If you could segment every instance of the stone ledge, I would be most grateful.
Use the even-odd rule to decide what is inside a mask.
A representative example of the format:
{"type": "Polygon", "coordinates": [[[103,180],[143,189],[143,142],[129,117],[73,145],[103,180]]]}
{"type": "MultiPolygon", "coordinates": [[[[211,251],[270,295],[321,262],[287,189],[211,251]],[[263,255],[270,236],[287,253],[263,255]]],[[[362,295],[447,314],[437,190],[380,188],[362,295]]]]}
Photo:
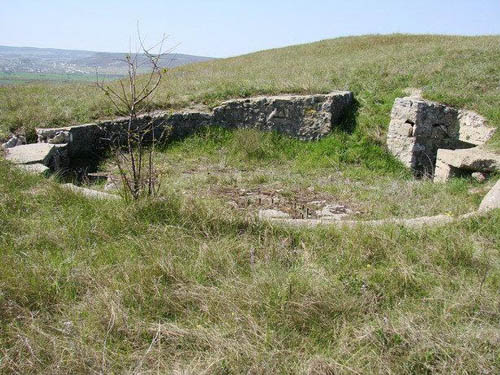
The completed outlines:
{"type": "Polygon", "coordinates": [[[436,163],[438,149],[462,149],[482,145],[490,139],[495,132],[495,128],[490,127],[482,116],[472,111],[460,110],[438,103],[414,97],[396,98],[391,114],[391,120],[387,137],[387,145],[390,152],[408,167],[414,170],[416,175],[433,175],[436,163]]]}
{"type": "Polygon", "coordinates": [[[103,192],[98,191],[91,189],[80,187],[70,183],[61,185],[64,189],[69,190],[78,194],[80,194],[86,197],[94,199],[107,200],[120,200],[121,198],[120,196],[103,192]]]}
{"type": "MultiPolygon", "coordinates": [[[[51,162],[59,148],[58,146],[47,144],[35,143],[37,144],[32,144],[17,146],[6,150],[6,160],[10,161],[15,164],[41,164],[49,166],[51,162]]],[[[60,147],[64,147],[64,145],[60,147]]]]}
{"type": "Polygon", "coordinates": [[[328,94],[263,96],[241,99],[229,100],[214,109],[213,118],[213,123],[227,128],[252,128],[264,131],[276,131],[303,140],[317,140],[327,135],[335,126],[339,125],[347,110],[353,104],[353,93],[348,91],[339,91],[328,94]]]}
{"type": "Polygon", "coordinates": [[[434,177],[434,182],[444,182],[464,171],[473,172],[493,172],[500,169],[500,155],[477,147],[476,148],[455,150],[443,149],[439,149],[437,153],[436,167],[434,177]]]}

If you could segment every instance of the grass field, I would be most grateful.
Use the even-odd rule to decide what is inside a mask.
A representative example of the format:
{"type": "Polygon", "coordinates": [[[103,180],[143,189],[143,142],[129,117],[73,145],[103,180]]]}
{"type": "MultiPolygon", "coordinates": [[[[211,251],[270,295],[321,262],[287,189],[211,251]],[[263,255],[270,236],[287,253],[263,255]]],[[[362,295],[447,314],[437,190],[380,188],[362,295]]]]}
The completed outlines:
{"type": "MultiPolygon", "coordinates": [[[[378,219],[394,217],[413,217],[446,214],[457,216],[475,210],[485,194],[498,177],[493,175],[488,184],[479,184],[471,178],[454,179],[450,184],[435,184],[429,179],[415,180],[410,173],[382,149],[366,141],[357,140],[343,133],[337,133],[317,142],[303,142],[278,135],[249,130],[230,131],[214,128],[180,142],[174,143],[158,154],[155,163],[161,174],[165,194],[192,195],[205,200],[212,200],[224,205],[231,205],[244,212],[255,214],[261,209],[282,209],[300,212],[291,208],[299,206],[302,211],[309,209],[312,213],[317,209],[316,205],[344,205],[353,211],[351,219],[378,219]]],[[[101,167],[107,171],[116,171],[113,164],[109,162],[101,167]]]]}
{"type": "Polygon", "coordinates": [[[175,194],[135,204],[93,201],[62,190],[56,183],[22,174],[0,161],[0,373],[190,373],[230,374],[251,373],[361,374],[369,373],[418,374],[438,373],[495,374],[500,368],[499,297],[500,283],[500,212],[435,229],[407,230],[398,227],[300,230],[271,227],[213,202],[175,194]]]}
{"type": "MultiPolygon", "coordinates": [[[[443,185],[416,179],[384,149],[385,137],[392,103],[408,87],[423,88],[425,97],[476,110],[488,118],[492,126],[500,126],[500,37],[454,37],[393,35],[342,38],[173,69],[149,108],[212,107],[224,99],[258,94],[326,92],[336,89],[351,89],[359,103],[352,131],[336,131],[319,142],[302,142],[274,134],[246,130],[230,131],[214,128],[168,146],[156,155],[163,182],[160,197],[133,203],[92,201],[60,188],[56,176],[48,180],[22,173],[0,159],[0,373],[41,374],[93,373],[254,374],[495,374],[500,373],[500,211],[437,228],[407,229],[392,225],[373,227],[297,229],[272,226],[256,219],[257,205],[240,200],[243,192],[265,192],[290,201],[324,199],[351,207],[355,218],[412,217],[445,213],[453,216],[474,210],[498,175],[481,185],[468,178],[457,178],[443,185]]],[[[34,126],[64,125],[113,116],[112,108],[90,84],[82,83],[58,85],[37,83],[0,88],[0,125],[4,134],[15,129],[32,135],[34,126]]],[[[489,147],[500,148],[498,134],[489,147]]],[[[113,168],[104,161],[101,169],[113,168]]]]}
{"type": "MultiPolygon", "coordinates": [[[[46,83],[52,83],[59,84],[66,83],[85,82],[94,83],[96,79],[95,75],[89,74],[61,74],[39,73],[8,73],[0,72],[0,86],[4,85],[8,85],[11,90],[13,85],[39,83],[39,82],[46,83]]],[[[112,80],[121,78],[123,76],[117,75],[107,75],[103,76],[100,76],[100,79],[107,80],[112,80]]]]}

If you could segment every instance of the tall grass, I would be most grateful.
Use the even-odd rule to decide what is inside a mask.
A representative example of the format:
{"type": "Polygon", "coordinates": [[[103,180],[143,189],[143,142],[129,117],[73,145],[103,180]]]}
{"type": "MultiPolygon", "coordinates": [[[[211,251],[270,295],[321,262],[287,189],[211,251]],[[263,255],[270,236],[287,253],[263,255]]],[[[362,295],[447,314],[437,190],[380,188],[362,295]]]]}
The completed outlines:
{"type": "Polygon", "coordinates": [[[435,373],[496,373],[500,370],[498,293],[500,288],[499,247],[500,213],[437,229],[407,230],[398,227],[302,230],[271,227],[207,202],[178,198],[156,201],[144,201],[128,206],[120,202],[90,201],[36,177],[25,175],[0,161],[0,373],[214,373],[302,373],[313,374],[346,373],[385,373],[412,374],[435,373]]]}
{"type": "MultiPolygon", "coordinates": [[[[166,172],[164,197],[127,204],[120,201],[93,201],[62,189],[56,182],[23,173],[0,159],[0,373],[37,374],[95,373],[248,374],[290,373],[295,374],[495,374],[500,372],[500,211],[438,228],[406,229],[399,226],[302,229],[271,226],[203,194],[216,184],[229,184],[233,189],[267,186],[292,194],[292,189],[328,191],[341,201],[356,202],[373,216],[430,214],[450,209],[454,215],[477,205],[482,193],[468,193],[482,187],[462,178],[443,185],[410,181],[408,173],[382,147],[392,102],[407,86],[423,87],[426,97],[477,110],[499,126],[499,37],[458,37],[393,35],[342,38],[173,69],[151,108],[178,108],[194,103],[212,106],[229,97],[288,92],[327,92],[334,89],[353,89],[359,104],[354,129],[343,129],[318,142],[306,143],[272,134],[245,130],[230,132],[215,128],[172,145],[158,155],[158,166],[166,172]]],[[[65,125],[114,115],[107,103],[90,85],[32,85],[0,88],[0,127],[4,133],[17,129],[31,133],[35,126],[65,125]]]]}

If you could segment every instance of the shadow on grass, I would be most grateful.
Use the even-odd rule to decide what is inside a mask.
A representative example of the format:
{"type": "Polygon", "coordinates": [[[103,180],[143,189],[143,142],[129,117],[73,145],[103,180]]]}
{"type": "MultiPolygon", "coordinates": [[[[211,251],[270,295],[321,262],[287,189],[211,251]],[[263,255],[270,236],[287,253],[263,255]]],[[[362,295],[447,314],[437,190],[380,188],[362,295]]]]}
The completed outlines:
{"type": "Polygon", "coordinates": [[[353,102],[345,111],[342,119],[338,127],[340,131],[350,134],[353,134],[357,126],[357,119],[360,105],[358,100],[355,98],[353,98],[353,102]]]}

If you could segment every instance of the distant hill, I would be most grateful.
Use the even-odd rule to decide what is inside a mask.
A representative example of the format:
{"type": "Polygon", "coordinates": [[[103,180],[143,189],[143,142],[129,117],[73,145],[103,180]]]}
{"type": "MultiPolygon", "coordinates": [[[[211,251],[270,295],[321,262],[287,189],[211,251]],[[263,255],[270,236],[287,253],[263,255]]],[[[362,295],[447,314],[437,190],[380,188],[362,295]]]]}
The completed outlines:
{"type": "MultiPolygon", "coordinates": [[[[100,74],[109,75],[120,75],[125,74],[127,68],[123,60],[126,55],[125,53],[114,53],[72,50],[51,49],[47,48],[17,47],[0,46],[0,73],[10,73],[65,74],[95,74],[97,68],[100,74]]],[[[161,65],[165,67],[175,67],[203,61],[212,60],[208,57],[197,56],[173,53],[165,56],[162,60],[161,65]]]]}

